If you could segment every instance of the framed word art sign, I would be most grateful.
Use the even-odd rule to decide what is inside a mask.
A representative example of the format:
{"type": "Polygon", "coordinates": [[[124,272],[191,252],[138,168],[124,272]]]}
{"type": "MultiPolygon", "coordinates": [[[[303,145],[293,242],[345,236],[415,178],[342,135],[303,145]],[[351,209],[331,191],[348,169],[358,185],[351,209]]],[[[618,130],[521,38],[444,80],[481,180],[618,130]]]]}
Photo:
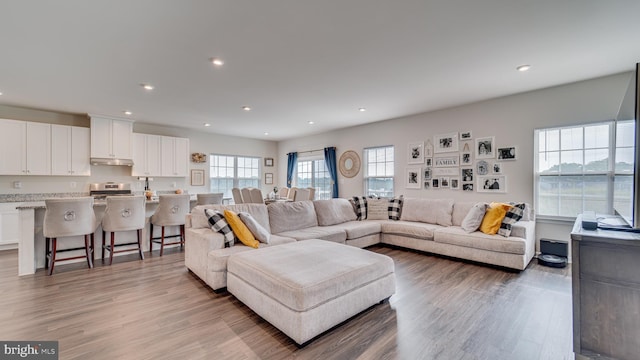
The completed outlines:
{"type": "Polygon", "coordinates": [[[436,167],[457,167],[460,165],[459,161],[460,159],[458,155],[454,156],[440,157],[434,157],[433,160],[433,166],[436,167]]]}

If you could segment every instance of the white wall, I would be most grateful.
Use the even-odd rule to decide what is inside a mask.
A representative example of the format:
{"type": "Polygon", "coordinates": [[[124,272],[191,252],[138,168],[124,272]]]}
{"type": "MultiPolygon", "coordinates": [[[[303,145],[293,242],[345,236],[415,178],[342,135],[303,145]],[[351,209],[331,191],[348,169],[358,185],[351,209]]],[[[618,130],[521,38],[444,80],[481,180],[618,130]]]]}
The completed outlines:
{"type": "MultiPolygon", "coordinates": [[[[396,153],[394,193],[412,197],[439,198],[452,198],[458,200],[483,201],[525,201],[533,204],[533,129],[540,128],[615,119],[632,73],[625,73],[541,90],[509,96],[452,108],[369,124],[281,142],[278,148],[278,160],[282,165],[279,169],[279,184],[286,184],[286,153],[294,151],[302,151],[336,145],[338,158],[344,151],[353,150],[361,155],[364,147],[394,145],[396,153]],[[425,141],[435,135],[461,131],[472,131],[474,137],[495,136],[496,144],[500,147],[514,145],[518,147],[518,161],[503,161],[503,172],[507,177],[507,194],[467,192],[444,189],[432,190],[405,189],[403,175],[407,166],[407,146],[408,142],[425,141]]],[[[350,179],[339,176],[340,198],[363,194],[363,170],[355,177],[350,179]]],[[[548,226],[539,221],[538,236],[569,240],[570,224],[548,226]]],[[[368,111],[375,111],[375,104],[371,104],[368,111]]]]}

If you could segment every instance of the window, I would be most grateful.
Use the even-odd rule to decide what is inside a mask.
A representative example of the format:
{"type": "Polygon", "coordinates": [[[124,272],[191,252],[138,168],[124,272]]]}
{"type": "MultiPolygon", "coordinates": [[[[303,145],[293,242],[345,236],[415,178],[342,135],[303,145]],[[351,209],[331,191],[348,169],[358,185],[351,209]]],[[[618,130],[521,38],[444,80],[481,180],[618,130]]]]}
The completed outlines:
{"type": "Polygon", "coordinates": [[[302,188],[310,187],[315,188],[315,199],[330,199],[332,190],[331,178],[325,165],[325,162],[322,158],[317,160],[302,160],[297,162],[297,172],[295,178],[295,183],[297,187],[302,188]]]}
{"type": "Polygon", "coordinates": [[[385,147],[364,148],[364,183],[365,195],[376,195],[382,197],[394,197],[394,146],[383,146],[385,147]]]}
{"type": "Polygon", "coordinates": [[[535,162],[536,209],[539,216],[562,217],[574,217],[585,211],[594,211],[598,213],[613,213],[614,208],[624,214],[631,215],[633,184],[634,121],[623,121],[617,122],[610,121],[600,123],[578,126],[535,130],[536,153],[535,162]]]}
{"type": "Polygon", "coordinates": [[[260,171],[259,166],[260,162],[260,158],[256,157],[246,157],[230,155],[220,155],[210,154],[210,191],[213,193],[223,193],[225,197],[231,198],[232,194],[231,189],[235,187],[241,188],[244,187],[260,187],[260,171]]]}

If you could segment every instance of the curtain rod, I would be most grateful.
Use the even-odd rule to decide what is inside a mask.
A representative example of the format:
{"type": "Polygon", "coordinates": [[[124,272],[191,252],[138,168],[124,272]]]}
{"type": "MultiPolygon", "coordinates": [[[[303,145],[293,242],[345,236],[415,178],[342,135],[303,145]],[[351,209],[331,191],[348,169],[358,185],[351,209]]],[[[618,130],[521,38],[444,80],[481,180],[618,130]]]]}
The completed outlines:
{"type": "MultiPolygon", "coordinates": [[[[297,152],[298,154],[309,153],[320,151],[324,151],[324,149],[313,149],[315,150],[301,151],[297,152]]],[[[331,147],[329,148],[334,148],[335,150],[335,147],[331,147]]]]}

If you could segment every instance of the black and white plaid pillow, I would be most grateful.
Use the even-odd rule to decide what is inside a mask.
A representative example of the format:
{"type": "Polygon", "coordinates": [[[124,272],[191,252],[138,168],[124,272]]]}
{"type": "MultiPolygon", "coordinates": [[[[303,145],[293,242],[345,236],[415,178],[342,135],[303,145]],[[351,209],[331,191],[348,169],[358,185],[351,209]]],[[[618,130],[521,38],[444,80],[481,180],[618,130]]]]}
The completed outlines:
{"type": "Polygon", "coordinates": [[[511,233],[512,225],[521,219],[523,216],[525,205],[524,203],[517,203],[508,211],[503,219],[499,229],[498,234],[505,237],[509,237],[511,233]]]}
{"type": "Polygon", "coordinates": [[[394,220],[400,220],[403,202],[403,197],[401,194],[399,197],[395,198],[389,200],[388,213],[389,211],[389,219],[394,220]]]}
{"type": "Polygon", "coordinates": [[[225,247],[233,246],[234,242],[235,236],[231,228],[225,219],[224,215],[217,210],[205,209],[205,214],[212,229],[220,233],[224,236],[225,242],[225,247]]]}
{"type": "Polygon", "coordinates": [[[361,197],[355,196],[352,198],[352,202],[357,218],[357,220],[363,220],[367,219],[367,198],[365,197],[361,197]]]}

